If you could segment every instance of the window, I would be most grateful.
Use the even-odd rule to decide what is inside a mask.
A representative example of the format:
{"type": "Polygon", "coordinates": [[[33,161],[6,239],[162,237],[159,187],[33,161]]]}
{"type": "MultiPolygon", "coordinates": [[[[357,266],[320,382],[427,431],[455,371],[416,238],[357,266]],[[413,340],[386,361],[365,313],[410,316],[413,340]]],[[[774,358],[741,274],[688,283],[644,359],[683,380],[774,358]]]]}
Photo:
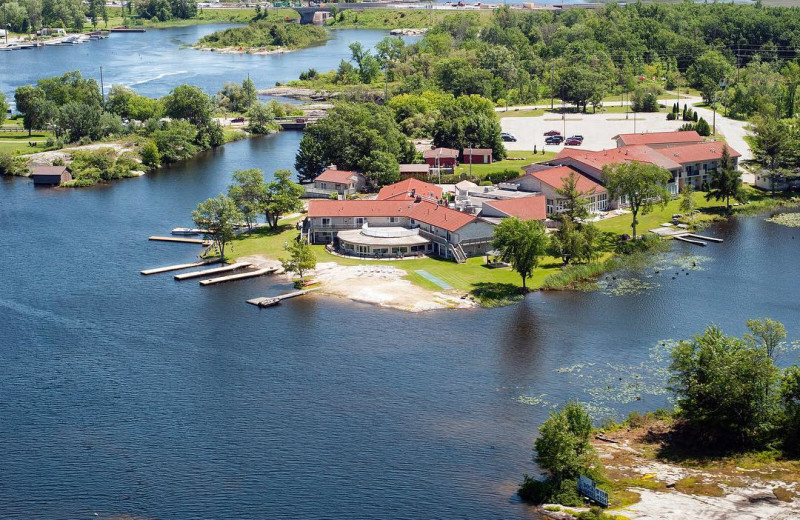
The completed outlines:
{"type": "Polygon", "coordinates": [[[330,226],[331,224],[331,218],[322,218],[322,226],[330,226]]]}
{"type": "Polygon", "coordinates": [[[363,225],[366,221],[366,218],[364,217],[356,217],[355,220],[356,225],[363,226],[363,225]]]}
{"type": "Polygon", "coordinates": [[[396,217],[390,217],[390,223],[396,223],[398,222],[398,218],[396,217]]]}

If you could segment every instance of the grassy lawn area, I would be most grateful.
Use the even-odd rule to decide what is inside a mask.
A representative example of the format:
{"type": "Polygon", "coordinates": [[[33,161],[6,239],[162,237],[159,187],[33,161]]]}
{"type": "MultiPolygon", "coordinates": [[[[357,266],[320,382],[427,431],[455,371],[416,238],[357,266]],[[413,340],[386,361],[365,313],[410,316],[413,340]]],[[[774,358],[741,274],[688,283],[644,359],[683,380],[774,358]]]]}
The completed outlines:
{"type": "Polygon", "coordinates": [[[29,137],[27,131],[11,132],[4,131],[0,133],[0,153],[25,154],[32,153],[44,150],[46,141],[51,134],[46,132],[35,132],[29,137]],[[37,143],[36,146],[29,146],[33,142],[37,143]]]}
{"type": "Polygon", "coordinates": [[[498,113],[499,118],[517,117],[537,117],[541,116],[545,114],[545,109],[508,109],[498,113]]]}
{"type": "MultiPolygon", "coordinates": [[[[533,162],[539,162],[549,160],[556,156],[556,152],[545,152],[543,155],[540,150],[536,155],[531,151],[508,151],[508,158],[491,164],[476,164],[472,165],[472,175],[481,178],[490,173],[497,172],[501,172],[510,169],[519,170],[521,175],[521,168],[533,162]]],[[[470,164],[460,164],[456,169],[456,174],[470,174],[470,164]]]]}

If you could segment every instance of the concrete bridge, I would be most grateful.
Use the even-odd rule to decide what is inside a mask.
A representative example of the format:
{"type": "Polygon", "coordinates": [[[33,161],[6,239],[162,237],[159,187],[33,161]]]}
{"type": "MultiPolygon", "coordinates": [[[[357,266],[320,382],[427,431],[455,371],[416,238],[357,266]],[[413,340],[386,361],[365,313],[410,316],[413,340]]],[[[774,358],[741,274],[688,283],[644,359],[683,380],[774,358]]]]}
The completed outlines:
{"type": "Polygon", "coordinates": [[[393,3],[390,2],[366,2],[362,3],[351,3],[321,4],[316,6],[292,8],[300,14],[300,24],[313,24],[322,25],[329,17],[334,8],[340,11],[345,10],[353,10],[351,9],[362,10],[372,8],[386,8],[393,3]]]}

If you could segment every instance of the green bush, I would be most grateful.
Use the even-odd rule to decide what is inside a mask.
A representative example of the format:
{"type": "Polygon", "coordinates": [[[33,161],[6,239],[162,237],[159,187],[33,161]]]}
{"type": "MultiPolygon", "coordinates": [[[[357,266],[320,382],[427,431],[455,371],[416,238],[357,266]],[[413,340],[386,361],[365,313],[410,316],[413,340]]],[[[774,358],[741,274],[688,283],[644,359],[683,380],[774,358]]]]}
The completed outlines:
{"type": "Polygon", "coordinates": [[[148,167],[155,168],[159,166],[161,162],[161,155],[158,149],[158,147],[154,141],[148,141],[144,146],[141,151],[142,163],[148,167]]]}

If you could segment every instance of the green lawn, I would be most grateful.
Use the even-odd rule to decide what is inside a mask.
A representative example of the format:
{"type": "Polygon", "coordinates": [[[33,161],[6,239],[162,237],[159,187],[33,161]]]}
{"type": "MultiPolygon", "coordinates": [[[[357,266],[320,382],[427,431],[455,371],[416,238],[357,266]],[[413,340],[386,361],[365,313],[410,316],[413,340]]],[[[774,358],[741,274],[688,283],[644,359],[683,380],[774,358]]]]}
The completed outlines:
{"type": "Polygon", "coordinates": [[[11,132],[0,132],[0,153],[25,154],[37,152],[44,150],[47,138],[51,135],[50,133],[38,131],[29,136],[27,131],[11,132]],[[36,146],[30,146],[31,141],[37,143],[36,146]]]}
{"type": "MultiPolygon", "coordinates": [[[[557,154],[554,152],[546,152],[542,155],[541,150],[537,150],[537,154],[534,155],[533,151],[508,151],[508,158],[503,160],[488,164],[473,164],[471,170],[473,175],[480,178],[485,177],[488,173],[499,172],[510,169],[518,170],[522,173],[521,169],[525,166],[531,163],[544,161],[552,159],[557,154]]],[[[470,174],[470,164],[460,164],[456,169],[456,174],[470,174]]]]}
{"type": "Polygon", "coordinates": [[[508,110],[503,110],[502,112],[498,112],[498,116],[501,118],[520,117],[539,117],[545,114],[545,109],[510,109],[508,110]]]}

